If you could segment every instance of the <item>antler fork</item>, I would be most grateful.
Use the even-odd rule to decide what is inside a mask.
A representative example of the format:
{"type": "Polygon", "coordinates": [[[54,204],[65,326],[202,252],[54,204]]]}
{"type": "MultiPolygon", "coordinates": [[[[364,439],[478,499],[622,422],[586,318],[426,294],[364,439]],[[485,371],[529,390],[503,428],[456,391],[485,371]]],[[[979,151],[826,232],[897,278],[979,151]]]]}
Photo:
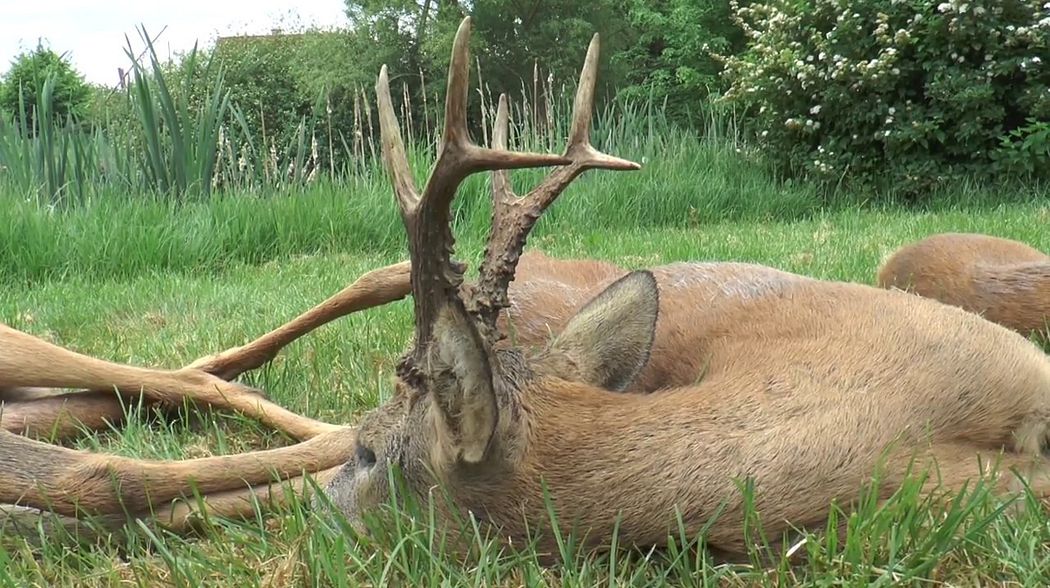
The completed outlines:
{"type": "Polygon", "coordinates": [[[421,365],[432,335],[439,311],[447,304],[462,305],[458,295],[464,268],[451,260],[454,241],[450,226],[450,205],[460,184],[469,175],[480,171],[571,164],[571,158],[549,154],[523,153],[479,147],[470,140],[466,124],[466,112],[469,77],[469,38],[471,22],[469,17],[463,20],[456,34],[449,71],[444,125],[440,154],[421,196],[412,178],[390,96],[387,68],[383,66],[376,86],[381,133],[383,158],[390,173],[403,220],[406,226],[412,263],[411,278],[415,314],[416,342],[409,364],[421,365]]]}
{"type": "MultiPolygon", "coordinates": [[[[601,153],[590,144],[590,131],[600,46],[599,36],[595,33],[590,43],[575,97],[570,134],[564,153],[570,164],[553,171],[537,186],[521,199],[515,194],[505,169],[492,171],[492,193],[493,207],[491,229],[480,271],[479,280],[470,298],[471,303],[468,310],[477,317],[485,334],[490,337],[499,337],[496,325],[499,313],[509,306],[507,291],[528,236],[536,221],[570,183],[588,169],[602,169],[628,171],[641,169],[638,163],[601,153]]],[[[509,120],[506,94],[501,94],[492,135],[493,148],[506,149],[509,130],[509,120]]]]}

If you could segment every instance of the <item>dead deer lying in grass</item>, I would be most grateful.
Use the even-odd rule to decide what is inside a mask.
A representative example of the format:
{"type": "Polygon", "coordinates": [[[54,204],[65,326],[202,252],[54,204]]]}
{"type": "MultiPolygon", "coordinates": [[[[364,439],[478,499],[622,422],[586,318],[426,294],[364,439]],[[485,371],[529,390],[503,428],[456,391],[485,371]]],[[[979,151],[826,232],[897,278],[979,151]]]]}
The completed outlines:
{"type": "MultiPolygon", "coordinates": [[[[410,292],[410,263],[401,263],[371,272],[325,302],[249,344],[198,360],[180,371],[138,368],[87,357],[0,324],[0,477],[0,504],[15,504],[69,516],[96,515],[104,522],[118,523],[126,518],[154,516],[170,528],[181,529],[191,522],[198,505],[178,501],[200,492],[212,513],[233,516],[254,514],[256,499],[264,506],[280,503],[284,492],[271,495],[271,481],[293,478],[293,488],[301,492],[304,473],[328,475],[347,460],[354,446],[352,430],[299,416],[228,380],[264,364],[295,339],[340,316],[403,298],[410,292]],[[87,429],[100,430],[121,422],[127,402],[139,400],[174,407],[185,401],[240,412],[302,441],[298,445],[267,451],[176,462],[144,460],[70,450],[21,437],[25,435],[65,441],[87,429]]],[[[564,354],[548,353],[548,360],[613,390],[647,392],[696,380],[702,358],[681,351],[698,343],[693,306],[673,303],[677,294],[690,300],[716,298],[723,278],[731,280],[737,272],[776,271],[739,264],[725,264],[718,272],[699,275],[690,268],[679,274],[676,264],[653,270],[672,304],[663,304],[651,360],[643,365],[628,362],[619,366],[566,364],[564,354]]],[[[516,344],[541,349],[582,306],[628,272],[609,263],[590,260],[560,260],[532,251],[521,256],[517,277],[509,289],[510,312],[500,320],[500,328],[511,333],[516,344]]],[[[544,188],[550,201],[589,165],[571,165],[562,169],[544,188]]],[[[507,195],[506,179],[497,174],[494,190],[507,195]]],[[[502,140],[506,140],[506,103],[501,101],[502,140]]],[[[7,509],[9,514],[36,517],[28,511],[7,509]]],[[[564,161],[548,155],[546,162],[564,161]]],[[[634,164],[614,162],[632,169],[634,164]]]]}
{"type": "MultiPolygon", "coordinates": [[[[316,328],[348,314],[401,299],[410,292],[410,264],[406,262],[375,270],[304,314],[244,346],[199,359],[180,371],[145,369],[88,358],[0,324],[0,474],[9,476],[0,486],[0,504],[19,504],[72,516],[90,513],[117,524],[129,517],[154,517],[176,531],[191,523],[197,504],[172,502],[201,492],[212,515],[252,516],[257,501],[264,509],[283,501],[285,493],[270,494],[272,481],[293,477],[293,491],[302,491],[300,474],[320,472],[343,464],[354,446],[350,429],[317,422],[277,406],[245,387],[227,381],[265,364],[287,345],[316,328]],[[140,401],[174,407],[185,401],[243,413],[306,443],[271,451],[177,462],[141,460],[63,449],[17,436],[25,435],[59,441],[72,439],[86,430],[102,430],[121,423],[128,405],[140,401]]],[[[653,269],[661,287],[670,294],[660,301],[660,319],[650,361],[638,372],[605,375],[608,388],[642,393],[694,381],[701,368],[698,356],[676,352],[697,345],[706,334],[693,319],[694,307],[675,303],[675,299],[714,299],[743,274],[776,270],[727,262],[700,276],[691,264],[674,264],[653,269]]],[[[541,349],[581,307],[628,271],[603,261],[559,259],[534,251],[523,254],[509,290],[510,311],[500,321],[500,329],[510,332],[516,345],[541,349]]],[[[7,509],[36,522],[36,512],[7,509]]]]}
{"type": "MultiPolygon", "coordinates": [[[[675,352],[701,358],[702,377],[694,384],[643,395],[610,393],[607,383],[646,364],[656,327],[661,294],[651,272],[635,271],[622,276],[582,308],[547,348],[531,358],[499,340],[497,323],[518,258],[533,223],[567,183],[586,168],[631,169],[633,164],[597,152],[587,142],[597,55],[597,37],[592,43],[581,77],[566,159],[479,148],[470,142],[465,128],[469,19],[458,30],[451,60],[442,150],[424,190],[418,192],[406,160],[384,68],[377,85],[384,156],[408,235],[416,337],[413,348],[400,360],[392,398],[362,418],[351,460],[331,477],[326,493],[355,525],[393,496],[389,483],[395,469],[409,494],[425,504],[438,487],[451,499],[434,501],[438,524],[469,514],[508,537],[527,540],[529,532],[541,532],[541,549],[552,549],[546,493],[564,526],[584,533],[587,545],[606,545],[616,529],[622,544],[659,546],[677,529],[677,512],[687,534],[696,535],[724,504],[721,516],[708,530],[709,545],[730,553],[744,553],[744,506],[735,481],[751,478],[767,534],[777,538],[793,527],[824,526],[832,501],[847,505],[882,463],[880,497],[898,489],[910,465],[937,464],[944,487],[953,491],[983,475],[982,462],[1025,473],[1037,495],[1047,493],[1045,448],[1050,418],[1050,359],[1021,336],[963,310],[897,291],[806,278],[775,271],[739,274],[712,298],[675,301],[691,308],[704,336],[702,344],[675,352]],[[494,222],[476,284],[463,283],[463,268],[451,260],[450,203],[468,174],[494,170],[494,222]],[[515,198],[502,169],[564,164],[527,197],[515,198]]],[[[717,264],[698,264],[680,272],[682,281],[716,281],[717,264]]],[[[997,489],[1011,490],[1010,474],[1001,475],[997,489]]]]}
{"type": "Polygon", "coordinates": [[[885,288],[894,287],[962,308],[1027,336],[1037,334],[1050,341],[1050,256],[1021,242],[987,235],[954,233],[946,233],[931,236],[897,250],[883,265],[878,273],[878,284],[885,288]]]}

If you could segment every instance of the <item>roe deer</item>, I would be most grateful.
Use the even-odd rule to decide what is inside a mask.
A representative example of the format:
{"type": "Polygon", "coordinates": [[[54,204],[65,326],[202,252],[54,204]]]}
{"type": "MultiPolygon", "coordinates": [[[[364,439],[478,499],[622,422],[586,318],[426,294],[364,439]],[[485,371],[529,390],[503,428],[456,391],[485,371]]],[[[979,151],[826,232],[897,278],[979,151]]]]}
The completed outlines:
{"type": "MultiPolygon", "coordinates": [[[[116,525],[127,517],[154,517],[172,530],[185,529],[196,513],[197,503],[179,504],[199,491],[212,515],[254,516],[257,499],[263,508],[275,506],[287,496],[281,492],[271,495],[271,482],[292,477],[292,491],[302,491],[302,474],[319,473],[344,463],[352,447],[352,429],[320,423],[285,410],[244,387],[225,381],[262,366],[292,341],[341,316],[401,299],[410,292],[409,263],[405,262],[371,271],[332,297],[285,324],[243,346],[200,359],[181,371],[145,369],[103,361],[66,350],[0,324],[0,504],[17,504],[69,515],[92,514],[116,525]],[[59,448],[16,436],[15,433],[66,441],[87,430],[103,430],[121,422],[128,404],[139,401],[173,407],[185,401],[241,412],[306,443],[276,450],[177,462],[142,460],[59,448]],[[79,388],[86,391],[60,391],[55,388],[79,388]]],[[[559,333],[577,310],[627,271],[604,261],[557,259],[535,251],[522,254],[516,278],[509,288],[510,311],[499,326],[511,332],[515,343],[532,348],[542,347],[552,335],[559,333]]],[[[671,296],[661,299],[661,320],[650,361],[631,383],[631,373],[606,382],[610,388],[642,393],[695,380],[699,368],[697,359],[674,351],[700,341],[690,306],[677,304],[671,296]]],[[[687,263],[653,269],[662,288],[690,299],[711,299],[722,286],[716,278],[733,279],[734,269],[748,271],[744,264],[728,264],[699,281],[687,263]]],[[[37,512],[7,507],[8,519],[23,518],[35,525],[37,512]]]]}
{"type": "Polygon", "coordinates": [[[884,288],[896,288],[962,308],[1027,336],[1040,335],[1050,340],[1050,256],[1021,242],[987,235],[956,233],[945,233],[931,236],[898,249],[881,267],[877,276],[878,285],[884,288]]]}
{"type": "MultiPolygon", "coordinates": [[[[275,506],[286,496],[280,492],[271,496],[270,482],[292,477],[293,491],[302,491],[301,473],[317,473],[342,464],[353,446],[350,429],[316,422],[274,405],[247,388],[226,382],[273,359],[281,349],[314,329],[348,314],[401,299],[410,292],[408,261],[369,272],[332,297],[285,324],[243,346],[200,359],[180,371],[145,369],[103,361],[66,350],[0,324],[0,505],[15,503],[70,515],[91,513],[117,525],[126,517],[155,516],[173,531],[187,527],[198,505],[177,503],[199,491],[212,514],[254,516],[256,498],[263,508],[275,506]],[[321,437],[311,443],[272,451],[177,462],[141,460],[55,448],[11,433],[61,440],[72,439],[86,430],[103,430],[121,422],[127,406],[141,400],[149,404],[178,407],[184,400],[241,413],[257,419],[301,441],[321,437]],[[54,388],[79,388],[87,391],[59,391],[54,388]],[[121,480],[119,488],[103,477],[121,480]]],[[[631,392],[646,392],[694,381],[700,371],[699,356],[677,352],[697,345],[707,336],[690,305],[677,304],[675,300],[713,300],[747,273],[773,275],[776,270],[743,264],[673,264],[652,269],[666,295],[660,301],[660,319],[650,360],[633,381],[624,376],[608,387],[631,392]],[[711,271],[696,271],[709,265],[711,271]]],[[[509,286],[510,311],[500,321],[500,328],[509,331],[515,344],[540,349],[583,305],[628,271],[605,261],[557,259],[535,250],[521,255],[516,278],[509,286]]],[[[35,524],[36,512],[7,509],[7,515],[16,514],[35,524]]]]}
{"type": "MultiPolygon", "coordinates": [[[[417,191],[405,154],[383,67],[377,83],[383,154],[408,236],[415,329],[414,346],[399,362],[391,398],[361,419],[351,459],[341,468],[324,474],[328,496],[356,527],[394,496],[389,480],[403,480],[406,492],[424,504],[439,487],[451,500],[434,502],[436,522],[445,527],[451,517],[469,515],[508,538],[525,540],[538,531],[541,549],[552,549],[547,497],[565,526],[583,532],[586,546],[607,545],[616,530],[623,545],[661,546],[680,523],[694,537],[723,506],[721,516],[708,529],[708,545],[728,553],[745,553],[743,501],[736,481],[752,479],[766,531],[775,538],[794,528],[825,524],[832,502],[848,504],[881,464],[881,498],[898,489],[911,466],[937,465],[942,488],[956,490],[986,473],[982,465],[1009,468],[1028,478],[1037,496],[1047,493],[1045,448],[1050,417],[1050,359],[1022,336],[960,309],[897,291],[807,278],[773,270],[739,273],[729,282],[719,279],[720,264],[697,264],[680,273],[682,282],[710,280],[717,297],[674,301],[689,308],[704,337],[695,347],[674,350],[682,357],[696,357],[702,368],[695,383],[648,394],[620,394],[606,388],[633,378],[647,362],[658,320],[660,292],[651,271],[628,272],[583,306],[546,348],[529,358],[499,337],[498,316],[508,305],[507,289],[530,228],[543,211],[580,172],[589,168],[634,169],[636,165],[595,151],[588,142],[599,42],[593,38],[580,78],[565,158],[506,152],[504,134],[487,150],[470,142],[465,124],[470,18],[457,31],[450,66],[442,148],[424,190],[417,191]],[[454,261],[448,210],[459,185],[470,173],[493,171],[493,225],[476,283],[463,283],[463,267],[454,261]],[[519,199],[509,189],[505,169],[562,164],[527,196],[519,199]]],[[[1005,492],[1016,488],[1004,473],[995,487],[1005,492]]],[[[497,128],[506,129],[506,110],[501,108],[497,128]]]]}
{"type": "MultiPolygon", "coordinates": [[[[303,492],[303,474],[323,472],[345,462],[354,446],[351,428],[322,423],[291,412],[266,400],[254,390],[227,381],[268,362],[285,346],[318,327],[344,315],[401,299],[409,293],[409,263],[400,263],[372,271],[321,304],[246,345],[200,359],[181,370],[146,369],[99,360],[60,347],[0,324],[0,508],[9,523],[36,525],[40,509],[68,517],[91,515],[103,523],[118,525],[128,517],[153,518],[173,530],[187,530],[202,503],[213,515],[252,516],[257,504],[267,509],[284,501],[288,487],[274,493],[273,482],[289,479],[293,493],[303,492]],[[143,460],[67,449],[25,438],[21,434],[58,440],[71,439],[85,430],[102,430],[122,421],[128,403],[139,400],[173,408],[184,401],[240,412],[303,442],[281,449],[182,461],[143,460]],[[193,500],[196,492],[205,498],[200,505],[193,500]],[[80,388],[84,391],[58,391],[64,388],[80,388]]],[[[557,271],[573,270],[589,262],[556,260],[537,254],[535,268],[549,284],[557,271]]],[[[526,340],[536,344],[547,338],[546,322],[531,320],[527,311],[520,320],[534,329],[521,329],[526,340]]],[[[566,274],[573,285],[583,288],[582,275],[566,274]]],[[[75,528],[75,518],[59,521],[75,528]]]]}

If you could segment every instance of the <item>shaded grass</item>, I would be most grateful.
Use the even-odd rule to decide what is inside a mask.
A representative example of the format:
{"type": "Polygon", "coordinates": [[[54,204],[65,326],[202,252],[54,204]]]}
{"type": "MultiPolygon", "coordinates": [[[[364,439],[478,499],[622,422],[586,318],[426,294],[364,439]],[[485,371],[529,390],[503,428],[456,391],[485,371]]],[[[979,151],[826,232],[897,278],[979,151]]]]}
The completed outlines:
{"type": "MultiPolygon", "coordinates": [[[[842,543],[818,531],[806,534],[800,548],[810,559],[801,567],[782,560],[717,566],[695,548],[693,537],[678,537],[664,553],[592,556],[578,553],[567,542],[559,566],[546,566],[528,548],[509,553],[482,539],[466,562],[451,556],[425,519],[403,519],[380,541],[357,540],[341,521],[296,506],[264,521],[213,521],[198,538],[181,538],[133,526],[129,537],[74,549],[69,542],[47,537],[38,549],[12,536],[0,539],[0,585],[76,586],[495,585],[741,585],[947,583],[967,585],[1010,582],[1044,586],[1048,581],[1050,526],[1040,513],[1007,518],[998,513],[999,505],[978,487],[946,507],[926,503],[907,485],[886,505],[862,501],[859,513],[836,515],[850,529],[842,543]]],[[[322,254],[293,256],[284,250],[277,260],[248,265],[231,258],[180,259],[178,233],[153,237],[173,248],[167,269],[149,269],[152,249],[103,271],[70,265],[64,278],[31,283],[11,279],[0,284],[0,321],[86,353],[134,364],[176,367],[205,354],[247,341],[330,295],[369,269],[403,259],[393,224],[371,226],[383,246],[354,249],[345,242],[320,241],[322,254]]],[[[758,262],[807,275],[872,283],[878,263],[900,244],[940,231],[978,231],[1020,239],[1050,251],[1050,206],[1032,203],[977,212],[962,209],[925,212],[843,210],[791,220],[728,220],[691,226],[625,228],[615,216],[575,226],[561,218],[529,243],[558,256],[590,256],[637,268],[679,260],[734,260],[758,262]]],[[[283,406],[332,422],[350,422],[386,397],[395,360],[411,334],[410,303],[404,301],[336,321],[291,346],[271,364],[249,378],[283,406]]],[[[190,422],[147,424],[138,418],[118,433],[88,436],[78,446],[128,455],[172,459],[232,452],[284,443],[278,436],[234,416],[210,413],[190,422]]],[[[462,250],[476,258],[482,231],[461,222],[462,250]]],[[[103,248],[96,259],[110,260],[115,251],[103,248]]],[[[202,207],[202,214],[223,215],[202,207]]]]}

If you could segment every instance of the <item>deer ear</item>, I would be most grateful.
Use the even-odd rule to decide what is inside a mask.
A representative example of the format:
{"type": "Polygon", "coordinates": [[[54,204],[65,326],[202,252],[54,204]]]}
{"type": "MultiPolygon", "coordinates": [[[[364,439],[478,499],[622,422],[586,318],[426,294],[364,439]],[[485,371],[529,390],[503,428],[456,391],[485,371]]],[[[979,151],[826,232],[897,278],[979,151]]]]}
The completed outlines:
{"type": "Polygon", "coordinates": [[[615,391],[622,391],[630,385],[648,361],[653,343],[659,306],[659,295],[655,279],[649,271],[634,271],[614,282],[577,312],[564,329],[548,346],[548,355],[554,365],[571,365],[575,367],[573,377],[596,386],[615,391]]]}
{"type": "Polygon", "coordinates": [[[469,463],[476,463],[482,460],[496,425],[497,407],[488,353],[477,330],[461,309],[446,306],[435,325],[434,355],[431,366],[431,397],[438,419],[438,449],[445,460],[462,460],[469,463]]]}

